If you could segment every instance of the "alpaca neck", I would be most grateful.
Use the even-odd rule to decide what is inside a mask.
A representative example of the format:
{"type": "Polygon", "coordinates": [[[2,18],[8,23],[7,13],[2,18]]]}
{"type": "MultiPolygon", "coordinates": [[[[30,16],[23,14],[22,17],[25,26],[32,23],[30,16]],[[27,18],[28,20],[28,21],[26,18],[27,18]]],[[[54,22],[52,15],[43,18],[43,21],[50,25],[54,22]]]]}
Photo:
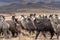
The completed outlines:
{"type": "Polygon", "coordinates": [[[49,20],[51,20],[51,23],[53,27],[55,32],[56,32],[57,28],[57,24],[55,23],[53,18],[49,20]]]}

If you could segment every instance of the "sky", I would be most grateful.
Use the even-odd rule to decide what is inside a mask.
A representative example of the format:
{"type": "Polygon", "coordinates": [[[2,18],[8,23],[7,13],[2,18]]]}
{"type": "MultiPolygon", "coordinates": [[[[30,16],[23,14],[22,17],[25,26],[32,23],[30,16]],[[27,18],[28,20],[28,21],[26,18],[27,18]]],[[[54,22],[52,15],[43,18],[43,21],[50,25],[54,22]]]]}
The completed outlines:
{"type": "MultiPolygon", "coordinates": [[[[48,0],[0,0],[0,2],[14,2],[14,1],[39,2],[39,1],[43,1],[44,2],[44,1],[48,1],[48,0]]],[[[54,0],[55,2],[59,2],[60,0],[54,0]]],[[[51,0],[49,0],[50,2],[51,0]]],[[[52,0],[53,1],[53,0],[52,0]]]]}

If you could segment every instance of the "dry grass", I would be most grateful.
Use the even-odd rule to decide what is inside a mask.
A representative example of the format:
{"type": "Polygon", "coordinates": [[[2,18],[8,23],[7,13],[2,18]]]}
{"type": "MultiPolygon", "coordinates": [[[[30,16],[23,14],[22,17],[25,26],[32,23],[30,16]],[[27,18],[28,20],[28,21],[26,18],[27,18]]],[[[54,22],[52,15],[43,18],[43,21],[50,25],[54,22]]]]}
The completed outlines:
{"type": "MultiPolygon", "coordinates": [[[[34,39],[35,37],[35,33],[34,35],[24,36],[21,34],[17,37],[15,38],[6,39],[4,38],[0,38],[0,40],[36,40],[34,39]]],[[[44,38],[43,35],[40,34],[37,40],[51,40],[49,39],[50,37],[51,36],[47,36],[47,38],[44,38]]],[[[53,40],[57,40],[55,35],[53,38],[53,40]]]]}

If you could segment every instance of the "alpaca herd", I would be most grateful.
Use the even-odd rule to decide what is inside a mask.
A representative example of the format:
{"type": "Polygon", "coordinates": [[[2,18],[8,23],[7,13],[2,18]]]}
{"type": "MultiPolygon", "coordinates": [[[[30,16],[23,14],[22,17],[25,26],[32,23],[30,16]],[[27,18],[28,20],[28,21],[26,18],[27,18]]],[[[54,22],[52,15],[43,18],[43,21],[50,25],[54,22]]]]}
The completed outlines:
{"type": "Polygon", "coordinates": [[[18,19],[16,18],[14,17],[16,16],[12,16],[11,20],[7,21],[9,20],[5,20],[5,17],[2,15],[0,15],[0,35],[4,35],[4,37],[9,37],[9,36],[13,37],[17,37],[19,33],[20,34],[22,29],[23,30],[30,32],[29,33],[33,32],[31,33],[35,33],[36,30],[36,34],[35,38],[36,40],[41,32],[42,32],[43,35],[46,39],[46,32],[49,32],[51,36],[50,38],[51,40],[55,33],[57,37],[57,39],[59,39],[60,31],[60,20],[58,15],[56,13],[55,15],[51,14],[49,16],[44,14],[45,15],[41,15],[31,14],[28,16],[20,15],[18,19]]]}

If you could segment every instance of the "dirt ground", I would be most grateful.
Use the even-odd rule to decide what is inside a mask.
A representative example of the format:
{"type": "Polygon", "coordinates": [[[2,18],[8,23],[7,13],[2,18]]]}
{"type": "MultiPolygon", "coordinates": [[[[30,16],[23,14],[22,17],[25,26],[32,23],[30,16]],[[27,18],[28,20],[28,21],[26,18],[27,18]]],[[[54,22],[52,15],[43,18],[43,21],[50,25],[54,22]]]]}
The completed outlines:
{"type": "MultiPolygon", "coordinates": [[[[27,36],[25,35],[24,37],[21,33],[18,37],[14,38],[4,39],[6,38],[0,38],[0,40],[35,40],[34,37],[35,39],[35,34],[27,36]]],[[[50,37],[50,36],[45,37],[47,38],[42,37],[44,36],[40,34],[37,40],[51,40],[50,37]]],[[[55,35],[52,40],[58,40],[55,35]]]]}

